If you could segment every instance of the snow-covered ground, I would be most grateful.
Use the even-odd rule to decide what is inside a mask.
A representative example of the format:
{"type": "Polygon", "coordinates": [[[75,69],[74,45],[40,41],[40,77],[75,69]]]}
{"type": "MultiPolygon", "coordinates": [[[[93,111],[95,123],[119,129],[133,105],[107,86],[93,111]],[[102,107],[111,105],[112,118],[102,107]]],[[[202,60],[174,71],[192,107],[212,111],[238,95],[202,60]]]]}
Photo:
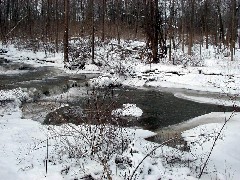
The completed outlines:
{"type": "Polygon", "coordinates": [[[213,149],[208,163],[204,171],[209,173],[203,173],[202,179],[236,179],[236,180],[240,178],[240,155],[239,157],[240,149],[239,140],[240,136],[239,132],[240,124],[240,113],[212,113],[198,117],[186,123],[190,124],[202,124],[204,120],[206,124],[200,125],[192,129],[185,131],[182,135],[187,142],[190,146],[191,152],[194,157],[196,157],[196,161],[194,163],[196,166],[197,171],[204,166],[203,165],[207,158],[212,147],[213,149]],[[222,128],[223,128],[218,140],[215,146],[213,148],[213,143],[218,134],[222,128]],[[224,121],[228,121],[225,126],[223,129],[224,121]],[[207,123],[209,122],[215,122],[213,123],[207,123]]]}
{"type": "MultiPolygon", "coordinates": [[[[68,73],[92,73],[101,72],[101,76],[91,80],[90,85],[94,86],[117,85],[123,85],[139,87],[146,86],[154,87],[179,88],[226,94],[233,97],[238,97],[240,92],[240,51],[236,49],[235,60],[231,62],[224,51],[216,55],[217,49],[211,46],[208,50],[202,50],[202,55],[198,54],[196,45],[192,59],[200,57],[202,66],[197,67],[189,66],[190,60],[180,51],[174,55],[179,60],[186,58],[185,62],[179,65],[173,65],[165,59],[159,64],[147,64],[147,57],[140,57],[139,54],[145,43],[133,41],[127,43],[121,42],[121,46],[124,51],[120,51],[116,42],[112,41],[109,45],[96,48],[96,60],[101,63],[101,67],[87,63],[84,70],[65,70],[63,63],[63,55],[59,53],[46,55],[44,51],[35,53],[25,50],[18,51],[12,44],[7,47],[8,51],[2,58],[30,64],[36,66],[54,66],[68,73]]],[[[67,153],[64,145],[53,139],[48,127],[60,133],[62,126],[44,126],[29,119],[21,119],[22,115],[20,107],[21,101],[27,100],[29,97],[26,91],[21,89],[10,90],[0,91],[0,137],[1,141],[0,148],[0,174],[2,179],[72,179],[90,175],[96,178],[103,178],[103,164],[87,155],[82,158],[76,159],[66,158],[67,153]],[[48,169],[46,174],[46,167],[44,163],[47,156],[46,141],[47,137],[49,140],[48,169]],[[62,157],[57,156],[62,153],[62,157]]],[[[134,179],[196,179],[199,172],[211,148],[214,139],[228,117],[230,113],[212,113],[189,121],[201,126],[185,131],[182,135],[190,147],[190,152],[184,152],[166,146],[162,146],[146,158],[136,171],[134,179]],[[184,163],[165,163],[177,160],[184,163]],[[214,123],[206,124],[213,119],[214,123]]],[[[240,125],[240,113],[234,113],[234,115],[225,126],[214,148],[204,173],[201,179],[231,179],[238,180],[240,176],[240,161],[239,157],[240,151],[239,131],[240,125]]],[[[119,158],[115,153],[107,163],[114,179],[125,179],[130,176],[141,161],[157,144],[146,141],[144,138],[155,134],[151,132],[127,128],[124,137],[130,137],[130,143],[119,158]],[[120,158],[121,163],[116,165],[116,159],[120,158]]],[[[201,102],[219,103],[216,99],[196,97],[178,93],[176,96],[201,102]]],[[[139,116],[143,112],[134,105],[127,106],[120,112],[139,116]]],[[[239,104],[238,98],[224,101],[225,105],[239,104]]],[[[0,68],[0,74],[6,74],[16,73],[0,68]]],[[[77,127],[73,128],[82,130],[87,127],[77,127]]]]}
{"type": "MultiPolygon", "coordinates": [[[[29,119],[21,119],[21,111],[18,106],[14,106],[11,102],[1,106],[0,126],[1,130],[0,162],[1,166],[0,170],[1,178],[10,180],[19,179],[29,180],[36,179],[72,179],[89,175],[96,178],[101,178],[102,174],[102,165],[96,160],[92,160],[86,156],[78,159],[73,159],[69,158],[62,140],[55,138],[55,135],[49,128],[29,119]],[[47,174],[45,163],[47,156],[46,139],[49,138],[49,151],[48,156],[49,158],[47,174]],[[70,167],[68,174],[63,171],[70,167]],[[57,156],[61,153],[62,156],[57,156]]],[[[203,164],[213,143],[212,142],[223,125],[225,118],[229,117],[231,113],[214,113],[196,118],[187,123],[198,123],[209,118],[215,118],[217,123],[206,124],[184,132],[183,136],[188,143],[191,149],[190,153],[181,151],[165,146],[163,146],[156,150],[152,155],[145,159],[136,172],[136,179],[193,179],[198,176],[195,170],[199,171],[203,164]],[[173,163],[178,158],[184,164],[189,161],[189,167],[173,163]],[[174,161],[168,165],[165,163],[170,161],[174,161]]],[[[239,179],[240,175],[239,142],[240,114],[238,113],[228,122],[214,148],[208,166],[207,164],[206,172],[201,179],[239,179]]],[[[130,143],[128,148],[121,154],[115,155],[108,161],[109,167],[112,171],[113,179],[126,179],[123,177],[130,177],[136,167],[147,154],[158,145],[142,139],[155,134],[145,130],[124,129],[125,135],[130,137],[130,143]],[[122,159],[122,164],[116,164],[116,158],[122,159]]],[[[54,130],[63,133],[65,129],[71,127],[58,126],[51,126],[54,130]]],[[[75,127],[82,131],[87,127],[75,127]]],[[[78,138],[82,137],[79,133],[78,138]]],[[[80,143],[79,140],[74,143],[80,143]]]]}
{"type": "MultiPolygon", "coordinates": [[[[77,126],[73,125],[51,126],[44,126],[37,122],[30,119],[21,119],[21,109],[15,103],[7,102],[1,105],[0,118],[0,126],[1,130],[0,161],[1,166],[0,171],[1,178],[11,180],[20,179],[24,180],[41,179],[69,179],[80,178],[86,176],[91,176],[98,179],[102,179],[104,175],[103,172],[103,165],[99,161],[98,156],[91,155],[91,148],[89,148],[89,144],[85,142],[88,138],[91,139],[93,135],[96,136],[97,131],[92,135],[89,131],[89,125],[85,125],[77,126]],[[70,158],[71,153],[65,143],[72,143],[73,147],[80,148],[75,150],[80,157],[70,158]],[[47,172],[45,160],[48,159],[47,172]],[[63,136],[69,136],[68,140],[63,136]],[[48,151],[47,148],[47,138],[48,140],[48,151]],[[71,131],[71,136],[67,135],[71,131]],[[81,150],[87,150],[84,152],[81,150]]],[[[148,152],[157,145],[149,142],[143,139],[156,134],[146,130],[123,128],[121,130],[123,137],[129,141],[129,145],[122,154],[114,153],[107,163],[114,179],[124,179],[131,176],[134,170],[148,152]]],[[[142,179],[163,178],[170,178],[175,179],[180,176],[181,178],[190,179],[190,170],[186,168],[179,168],[173,173],[170,167],[163,166],[162,158],[149,156],[140,166],[134,175],[142,179]]],[[[160,150],[156,151],[156,155],[167,156],[170,158],[176,157],[181,158],[186,158],[187,154],[175,149],[164,146],[160,150]],[[173,151],[176,154],[172,155],[173,151]]],[[[12,96],[12,100],[16,97],[14,102],[18,102],[26,95],[20,90],[14,90],[23,95],[18,97],[12,96]]],[[[119,128],[114,128],[114,133],[120,133],[119,128]]],[[[96,126],[91,126],[92,132],[96,126]]],[[[139,109],[135,108],[137,113],[139,114],[139,109]]],[[[101,130],[101,135],[105,133],[101,130]]],[[[104,155],[99,152],[99,156],[104,155]]],[[[114,149],[119,151],[122,149],[114,149]]],[[[112,150],[110,149],[110,155],[112,150]]],[[[6,92],[1,92],[5,94],[6,92]]],[[[132,107],[133,114],[134,112],[132,107]]]]}
{"type": "Polygon", "coordinates": [[[12,45],[8,45],[5,49],[9,50],[4,57],[4,58],[39,66],[55,66],[69,73],[87,73],[100,72],[103,74],[99,78],[93,80],[93,85],[102,85],[109,84],[114,82],[129,86],[148,86],[174,88],[182,88],[201,91],[223,93],[227,93],[237,95],[240,93],[240,50],[236,49],[234,61],[230,61],[230,57],[227,50],[220,50],[213,46],[209,46],[209,49],[202,48],[202,52],[200,56],[198,46],[197,44],[193,50],[193,56],[189,57],[179,50],[173,55],[175,59],[176,63],[181,65],[172,65],[172,62],[168,62],[168,57],[164,58],[159,64],[149,64],[147,53],[144,51],[145,43],[137,41],[121,41],[119,46],[116,41],[112,40],[109,44],[101,46],[95,48],[95,61],[102,66],[98,66],[91,64],[91,60],[83,60],[86,61],[85,69],[81,70],[69,70],[64,67],[62,53],[47,54],[44,52],[33,52],[29,50],[18,50],[12,45]],[[191,66],[191,64],[198,65],[200,66],[191,66]]]}

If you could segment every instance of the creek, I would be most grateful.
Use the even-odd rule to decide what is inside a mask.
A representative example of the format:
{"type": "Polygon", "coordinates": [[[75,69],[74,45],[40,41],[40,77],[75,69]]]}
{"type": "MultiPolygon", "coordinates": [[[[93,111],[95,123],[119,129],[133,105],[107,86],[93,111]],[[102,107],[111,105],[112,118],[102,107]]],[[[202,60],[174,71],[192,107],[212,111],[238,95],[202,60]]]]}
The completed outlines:
{"type": "MultiPolygon", "coordinates": [[[[11,89],[21,87],[29,90],[34,89],[33,98],[33,102],[27,102],[22,104],[23,118],[31,118],[37,121],[43,122],[48,114],[62,103],[68,103],[70,107],[81,107],[83,102],[86,97],[87,93],[90,89],[87,85],[87,81],[92,78],[98,76],[98,74],[67,74],[56,68],[47,66],[39,67],[35,67],[30,65],[9,60],[7,62],[3,57],[0,61],[1,72],[0,75],[0,89],[11,89]],[[80,93],[79,94],[74,94],[74,99],[65,99],[57,100],[53,98],[57,95],[60,95],[72,88],[77,88],[80,93]]],[[[139,89],[126,87],[125,87],[111,89],[118,104],[130,103],[135,104],[143,110],[143,114],[141,118],[133,120],[132,126],[136,126],[153,131],[158,132],[164,128],[186,121],[190,119],[210,112],[227,111],[231,111],[231,107],[226,107],[195,102],[178,98],[174,96],[174,91],[167,92],[167,89],[163,90],[148,88],[139,89]]],[[[198,92],[191,92],[194,94],[198,94],[198,92]]],[[[208,96],[206,93],[204,96],[208,96]]]]}

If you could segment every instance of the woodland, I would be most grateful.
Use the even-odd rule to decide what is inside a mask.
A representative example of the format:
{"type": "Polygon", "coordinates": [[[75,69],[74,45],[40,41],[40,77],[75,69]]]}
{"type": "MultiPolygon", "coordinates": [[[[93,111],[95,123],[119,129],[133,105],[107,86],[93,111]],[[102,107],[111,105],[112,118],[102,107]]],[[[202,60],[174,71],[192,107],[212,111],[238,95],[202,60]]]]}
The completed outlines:
{"type": "Polygon", "coordinates": [[[0,178],[9,180],[22,179],[26,180],[39,179],[55,180],[60,179],[83,179],[87,180],[102,179],[127,179],[200,180],[219,180],[240,180],[240,133],[240,8],[240,0],[61,0],[0,0],[0,178]]]}
{"type": "Polygon", "coordinates": [[[237,40],[237,33],[239,18],[239,6],[237,0],[122,0],[66,0],[62,1],[52,0],[0,0],[0,23],[1,25],[0,36],[3,42],[18,40],[29,44],[30,48],[37,49],[41,46],[45,46],[48,51],[65,51],[65,61],[69,61],[68,55],[70,50],[69,45],[69,39],[76,37],[88,37],[91,41],[91,46],[92,58],[94,61],[94,44],[98,41],[106,42],[110,39],[119,39],[145,40],[147,46],[151,51],[151,56],[150,58],[153,63],[158,63],[160,58],[163,58],[166,53],[169,52],[169,61],[174,61],[171,55],[177,48],[181,48],[190,55],[192,54],[192,48],[194,44],[205,44],[206,48],[211,44],[225,48],[229,48],[232,61],[237,40]]]}

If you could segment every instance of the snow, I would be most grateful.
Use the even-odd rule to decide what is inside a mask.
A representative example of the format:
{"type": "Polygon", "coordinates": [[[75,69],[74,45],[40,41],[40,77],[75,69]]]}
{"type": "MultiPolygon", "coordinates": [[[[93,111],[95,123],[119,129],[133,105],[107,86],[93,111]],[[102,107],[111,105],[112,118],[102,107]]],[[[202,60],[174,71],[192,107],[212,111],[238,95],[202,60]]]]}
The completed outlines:
{"type": "Polygon", "coordinates": [[[85,97],[87,96],[87,89],[84,87],[72,87],[74,88],[70,88],[67,92],[60,94],[55,95],[47,97],[45,97],[42,99],[55,101],[57,102],[68,101],[72,102],[76,100],[78,96],[85,97]]]}
{"type": "Polygon", "coordinates": [[[54,66],[59,68],[68,73],[103,73],[103,76],[93,81],[93,85],[97,85],[101,86],[108,85],[114,82],[125,85],[138,87],[143,86],[174,88],[181,88],[202,91],[222,93],[239,94],[240,80],[240,50],[236,48],[236,52],[234,61],[230,61],[230,57],[225,57],[227,50],[222,50],[210,45],[208,50],[203,48],[200,56],[198,44],[193,47],[193,57],[187,57],[184,53],[179,50],[175,52],[174,56],[177,62],[186,59],[187,64],[192,61],[198,61],[199,57],[201,60],[201,66],[196,67],[192,66],[176,65],[171,65],[166,56],[159,64],[149,64],[146,57],[139,57],[139,54],[146,43],[139,41],[128,41],[128,42],[121,40],[119,46],[115,40],[111,40],[107,45],[96,47],[95,53],[96,61],[102,63],[101,67],[94,65],[89,62],[85,65],[85,69],[81,70],[69,70],[63,68],[63,53],[46,54],[44,51],[34,52],[27,50],[18,50],[12,45],[8,45],[7,49],[9,50],[4,58],[26,63],[36,66],[54,66]],[[114,75],[109,75],[109,71],[115,73],[114,75]],[[117,75],[119,74],[124,74],[124,77],[117,75]],[[126,54],[129,51],[131,55],[126,54]],[[149,71],[151,73],[145,73],[149,71]]]}
{"type": "Polygon", "coordinates": [[[228,96],[220,97],[221,96],[213,98],[211,97],[200,97],[192,95],[187,95],[183,93],[175,93],[174,95],[179,98],[184,99],[190,100],[195,102],[202,103],[212,104],[226,106],[234,107],[232,106],[239,107],[240,105],[240,101],[236,101],[233,95],[231,99],[231,96],[227,97],[228,96]]]}
{"type": "Polygon", "coordinates": [[[196,157],[202,157],[200,158],[196,158],[195,166],[199,168],[199,164],[203,164],[213,144],[214,139],[217,135],[223,126],[224,122],[230,118],[222,132],[216,144],[210,157],[210,160],[207,166],[207,172],[202,179],[235,179],[239,179],[240,175],[240,146],[239,142],[240,134],[239,136],[240,120],[240,113],[213,113],[202,116],[192,120],[188,123],[196,122],[200,122],[206,119],[210,118],[214,118],[216,122],[207,124],[201,125],[189,130],[185,131],[182,135],[189,145],[190,146],[192,155],[196,157]]]}
{"type": "Polygon", "coordinates": [[[9,46],[8,44],[6,49],[9,51],[5,54],[4,58],[8,60],[12,60],[18,62],[22,62],[36,66],[54,66],[59,68],[63,68],[63,53],[59,53],[51,54],[52,53],[47,54],[46,52],[42,51],[32,52],[34,51],[22,49],[21,50],[17,49],[14,45],[10,44],[9,46]]]}
{"type": "Polygon", "coordinates": [[[138,107],[137,108],[136,104],[123,104],[123,108],[117,109],[112,111],[112,115],[119,116],[127,116],[138,117],[142,116],[143,111],[138,107]]]}
{"type": "Polygon", "coordinates": [[[25,92],[22,88],[19,88],[15,89],[6,91],[4,90],[0,90],[0,100],[1,102],[6,101],[14,101],[18,106],[21,102],[22,101],[27,100],[29,97],[27,92],[25,92]]]}
{"type": "Polygon", "coordinates": [[[111,85],[114,86],[120,86],[121,84],[120,78],[115,76],[116,77],[114,77],[110,75],[106,74],[107,75],[103,75],[99,76],[96,78],[91,79],[89,83],[90,85],[90,86],[94,87],[98,87],[111,86],[111,85]]]}
{"type": "MultiPolygon", "coordinates": [[[[44,126],[37,122],[27,119],[21,119],[21,111],[18,106],[14,106],[10,103],[2,108],[6,110],[1,113],[0,122],[1,134],[0,138],[1,142],[0,149],[0,162],[1,166],[0,170],[1,178],[11,180],[18,179],[22,180],[43,179],[53,180],[58,179],[72,179],[78,177],[82,177],[89,174],[96,178],[101,178],[103,167],[99,161],[87,156],[84,156],[79,159],[71,159],[69,158],[65,148],[64,139],[61,140],[60,135],[69,132],[74,133],[79,139],[72,140],[73,136],[69,137],[66,142],[76,144],[78,148],[89,147],[80,139],[82,138],[81,134],[83,133],[90,138],[91,134],[88,129],[88,125],[77,126],[69,124],[58,126],[44,126]],[[46,174],[46,167],[44,163],[47,157],[46,143],[46,139],[48,139],[49,149],[49,155],[48,170],[46,174]],[[63,172],[66,167],[70,167],[69,171],[65,176],[63,172]],[[82,168],[84,167],[84,171],[78,170],[82,168]]],[[[147,141],[142,139],[156,134],[149,131],[140,129],[132,129],[126,128],[122,129],[124,137],[130,137],[131,143],[124,153],[120,155],[114,154],[108,163],[113,175],[113,179],[124,179],[124,174],[131,175],[135,168],[145,155],[149,151],[156,145],[147,141]],[[116,156],[123,158],[125,163],[117,167],[115,161],[116,156]],[[129,161],[132,165],[128,165],[129,161]],[[126,169],[122,168],[126,165],[126,169]]],[[[178,176],[187,179],[194,179],[189,177],[190,170],[186,168],[177,168],[175,173],[162,165],[162,158],[148,157],[136,172],[136,175],[144,179],[164,177],[165,178],[177,178],[178,176]],[[151,175],[148,175],[149,169],[151,169],[151,175]],[[141,169],[143,169],[143,173],[139,174],[141,169]],[[158,166],[154,166],[153,163],[158,164],[158,166]]],[[[176,150],[165,146],[156,154],[163,153],[166,155],[176,151],[176,154],[181,153],[176,150]]],[[[91,129],[93,130],[97,127],[92,125],[91,129]]],[[[121,131],[115,127],[116,133],[121,131]]],[[[90,155],[90,150],[85,153],[90,155]]]]}
{"type": "MultiPolygon", "coordinates": [[[[63,53],[47,54],[43,51],[39,52],[34,52],[27,50],[19,50],[12,45],[5,47],[8,52],[0,57],[16,62],[26,63],[35,66],[54,66],[68,73],[100,73],[99,77],[91,79],[89,83],[92,87],[117,86],[125,85],[136,87],[153,87],[157,89],[166,88],[186,89],[211,93],[221,93],[229,97],[239,97],[240,91],[240,50],[236,49],[234,61],[230,61],[227,50],[222,50],[210,45],[208,50],[202,48],[202,54],[199,53],[199,45],[195,45],[193,49],[193,56],[189,57],[179,50],[175,52],[174,57],[177,63],[182,60],[183,64],[174,65],[165,58],[158,64],[149,64],[147,57],[139,57],[139,53],[145,45],[144,41],[121,41],[119,46],[114,39],[105,46],[97,47],[95,52],[96,62],[100,62],[103,66],[97,66],[87,62],[84,70],[70,70],[64,68],[63,53]],[[197,66],[196,60],[201,60],[197,66]]],[[[45,126],[30,119],[22,119],[21,103],[28,100],[31,93],[24,89],[19,88],[11,90],[0,90],[0,127],[1,131],[0,140],[0,174],[2,179],[30,179],[69,179],[80,178],[87,175],[100,179],[103,177],[103,165],[96,160],[96,156],[89,156],[90,151],[86,152],[87,156],[78,159],[68,158],[69,153],[64,143],[57,138],[53,138],[55,134],[53,132],[64,133],[68,129],[75,129],[77,134],[64,141],[70,143],[77,142],[77,148],[88,147],[81,138],[84,133],[88,140],[92,138],[87,125],[77,126],[69,124],[58,126],[45,126]],[[49,154],[48,173],[46,169],[44,162],[46,158],[46,139],[49,139],[49,154]],[[69,166],[70,170],[68,174],[60,173],[69,166]],[[85,171],[80,171],[81,167],[85,171]]],[[[146,158],[136,171],[136,179],[196,179],[203,164],[213,144],[214,139],[222,128],[226,119],[232,114],[220,112],[212,113],[198,117],[178,126],[189,127],[181,134],[190,148],[190,153],[163,145],[146,158]],[[165,162],[178,159],[182,162],[189,162],[189,166],[184,166],[180,163],[165,163],[165,162]]],[[[240,151],[239,131],[240,127],[240,114],[235,112],[233,117],[227,122],[214,148],[202,180],[215,179],[229,179],[238,180],[240,176],[240,161],[239,157],[240,151]]],[[[137,166],[147,154],[159,144],[147,141],[143,139],[156,134],[147,130],[128,128],[123,128],[123,138],[129,138],[129,144],[123,153],[114,153],[107,163],[114,179],[124,179],[131,176],[137,166]],[[120,164],[115,163],[116,158],[122,160],[120,164]]],[[[229,99],[208,97],[203,97],[179,93],[175,93],[177,97],[204,103],[209,103],[229,106],[233,105],[240,106],[239,98],[229,99]]],[[[140,117],[143,112],[136,104],[124,104],[123,107],[112,112],[115,115],[140,117]]],[[[64,99],[74,99],[76,93],[82,93],[82,89],[72,88],[68,92],[49,98],[64,99]]],[[[0,74],[15,74],[19,71],[10,71],[0,67],[0,74]]],[[[117,127],[109,126],[105,126],[104,132],[112,128],[117,132],[121,130],[117,127]]],[[[97,128],[92,125],[90,129],[97,128]]]]}
{"type": "MultiPolygon", "coordinates": [[[[48,179],[52,180],[57,179],[70,179],[74,177],[79,177],[84,174],[76,173],[77,162],[70,160],[63,155],[63,160],[56,159],[57,155],[63,147],[54,145],[60,141],[50,139],[56,134],[49,133],[48,127],[52,128],[56,131],[63,133],[67,126],[44,126],[37,122],[27,119],[21,119],[21,111],[19,106],[15,106],[11,103],[7,103],[1,107],[0,126],[1,130],[0,163],[1,165],[0,172],[2,179],[48,179]],[[46,139],[49,138],[49,157],[57,162],[55,166],[49,162],[48,169],[48,173],[45,172],[44,160],[46,159],[46,139]],[[59,172],[70,165],[71,169],[68,175],[63,175],[59,172]]],[[[154,156],[149,156],[140,167],[136,174],[139,179],[156,179],[160,178],[165,179],[194,179],[194,172],[190,169],[201,166],[212,145],[213,139],[219,131],[225,121],[232,113],[213,113],[193,119],[187,124],[200,123],[206,119],[215,119],[215,123],[211,123],[198,126],[190,130],[185,131],[182,135],[189,144],[191,149],[190,153],[184,152],[165,146],[158,149],[154,153],[158,158],[154,156]],[[190,168],[175,166],[171,167],[165,166],[163,157],[173,159],[177,157],[183,160],[194,160],[190,168]],[[151,174],[148,175],[149,169],[151,169],[151,174]],[[144,172],[139,175],[140,170],[144,172]]],[[[203,180],[217,177],[215,178],[229,179],[229,178],[237,180],[240,175],[239,143],[240,113],[235,113],[226,126],[217,143],[211,156],[210,161],[207,167],[208,173],[202,177],[203,180]]],[[[142,139],[155,135],[155,133],[146,130],[125,128],[123,130],[128,137],[132,137],[131,143],[124,153],[120,155],[114,155],[109,161],[110,169],[112,170],[114,179],[122,179],[126,167],[129,177],[134,170],[148,152],[158,145],[142,139]],[[117,156],[125,161],[122,165],[116,165],[114,160],[117,156]],[[131,166],[127,162],[132,162],[131,166]]],[[[89,172],[94,177],[99,178],[101,173],[102,166],[96,161],[84,158],[85,166],[85,172],[89,172]]],[[[22,90],[12,90],[8,92],[4,91],[5,96],[2,96],[1,100],[6,99],[7,95],[13,100],[18,101],[27,95],[22,90]]],[[[122,107],[132,109],[132,113],[140,114],[140,110],[134,104],[127,104],[122,107]]],[[[87,133],[86,126],[74,127],[82,131],[87,133]]]]}
{"type": "Polygon", "coordinates": [[[160,64],[149,64],[147,57],[144,56],[140,57],[139,55],[145,46],[145,42],[135,41],[121,41],[118,46],[117,41],[112,40],[106,45],[97,47],[95,52],[96,62],[100,62],[103,66],[97,67],[94,65],[87,64],[86,69],[77,71],[79,73],[84,72],[100,72],[104,74],[90,82],[95,86],[107,86],[113,83],[130,86],[138,87],[147,86],[159,88],[163,87],[166,88],[173,88],[186,89],[218,93],[228,93],[234,95],[240,93],[239,89],[240,85],[240,50],[236,48],[236,52],[234,61],[230,61],[230,57],[225,57],[226,51],[210,45],[208,50],[202,48],[202,54],[199,53],[199,45],[195,45],[193,49],[193,56],[189,57],[179,50],[175,52],[174,57],[177,63],[182,60],[183,62],[178,65],[171,65],[172,62],[169,62],[167,57],[161,60],[160,64]],[[189,66],[193,63],[200,61],[196,66],[189,66]]]}

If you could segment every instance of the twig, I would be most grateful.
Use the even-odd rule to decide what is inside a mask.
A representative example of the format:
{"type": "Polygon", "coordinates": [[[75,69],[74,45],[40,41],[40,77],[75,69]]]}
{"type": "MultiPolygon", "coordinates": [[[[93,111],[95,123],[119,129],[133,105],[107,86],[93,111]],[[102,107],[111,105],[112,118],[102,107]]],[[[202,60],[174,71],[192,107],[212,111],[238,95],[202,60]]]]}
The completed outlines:
{"type": "Polygon", "coordinates": [[[18,26],[21,21],[25,19],[28,15],[26,15],[21,19],[17,22],[17,24],[6,34],[6,38],[9,34],[11,34],[14,29],[18,26]]]}

